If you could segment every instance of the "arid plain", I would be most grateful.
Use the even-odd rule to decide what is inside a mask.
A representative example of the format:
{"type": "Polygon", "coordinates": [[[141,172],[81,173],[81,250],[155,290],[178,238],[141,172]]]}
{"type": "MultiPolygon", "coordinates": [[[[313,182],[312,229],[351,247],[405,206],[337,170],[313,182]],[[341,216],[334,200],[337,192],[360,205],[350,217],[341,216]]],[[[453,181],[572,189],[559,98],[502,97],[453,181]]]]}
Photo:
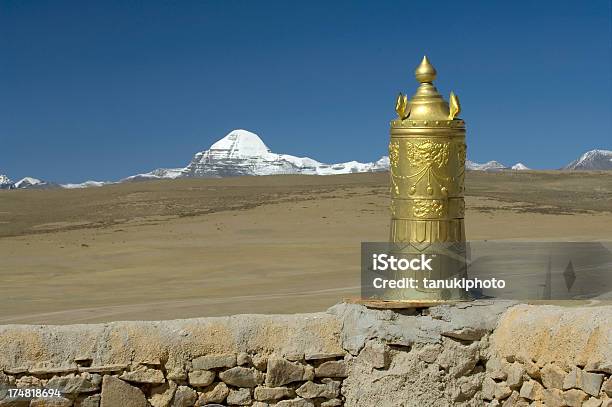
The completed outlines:
{"type": "MultiPolygon", "coordinates": [[[[282,176],[171,180],[127,183],[80,190],[53,189],[0,191],[0,324],[14,323],[57,324],[143,319],[152,320],[249,313],[291,313],[323,310],[344,298],[359,294],[359,253],[361,241],[385,241],[388,234],[389,214],[388,173],[373,173],[336,176],[282,176]]],[[[466,226],[468,239],[601,240],[612,240],[612,172],[514,172],[492,173],[469,172],[466,181],[466,226]]]]}

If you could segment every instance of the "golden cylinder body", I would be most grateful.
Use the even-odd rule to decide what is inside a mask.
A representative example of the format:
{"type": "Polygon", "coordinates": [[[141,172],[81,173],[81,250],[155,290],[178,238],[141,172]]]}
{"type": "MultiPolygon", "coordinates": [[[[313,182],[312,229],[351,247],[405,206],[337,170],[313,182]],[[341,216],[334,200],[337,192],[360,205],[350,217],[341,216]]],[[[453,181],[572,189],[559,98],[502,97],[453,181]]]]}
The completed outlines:
{"type": "Polygon", "coordinates": [[[390,242],[440,243],[465,241],[464,216],[465,207],[464,198],[464,183],[466,152],[465,137],[465,128],[462,121],[435,121],[433,127],[426,121],[409,121],[408,127],[392,127],[389,149],[391,185],[391,223],[390,242]]]}

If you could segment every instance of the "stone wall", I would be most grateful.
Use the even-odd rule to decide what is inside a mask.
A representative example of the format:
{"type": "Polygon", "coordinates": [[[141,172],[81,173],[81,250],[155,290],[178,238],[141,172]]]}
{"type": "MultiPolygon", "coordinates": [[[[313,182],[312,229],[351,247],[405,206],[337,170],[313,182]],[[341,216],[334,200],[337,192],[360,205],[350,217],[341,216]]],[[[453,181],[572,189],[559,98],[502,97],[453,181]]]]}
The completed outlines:
{"type": "Polygon", "coordinates": [[[90,325],[52,326],[0,325],[0,402],[0,406],[163,407],[212,406],[406,406],[612,406],[612,306],[567,307],[518,305],[510,302],[477,301],[453,306],[440,306],[417,311],[372,310],[356,304],[339,304],[322,313],[294,315],[251,315],[156,322],[120,322],[90,325]],[[8,388],[59,389],[62,397],[25,399],[8,397],[8,388]]]}

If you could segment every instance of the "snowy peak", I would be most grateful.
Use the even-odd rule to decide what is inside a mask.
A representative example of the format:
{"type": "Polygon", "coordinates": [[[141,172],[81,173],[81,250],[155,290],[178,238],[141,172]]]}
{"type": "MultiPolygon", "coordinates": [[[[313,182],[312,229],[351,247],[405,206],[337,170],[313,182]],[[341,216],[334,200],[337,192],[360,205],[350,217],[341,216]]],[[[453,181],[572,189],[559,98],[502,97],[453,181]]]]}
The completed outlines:
{"type": "Polygon", "coordinates": [[[24,177],[24,178],[18,181],[14,184],[15,188],[28,188],[39,185],[44,183],[44,182],[38,179],[31,177],[24,177]]]}
{"type": "Polygon", "coordinates": [[[9,189],[13,188],[13,183],[11,179],[7,176],[2,174],[0,174],[0,189],[9,189]]]}
{"type": "Polygon", "coordinates": [[[21,189],[42,189],[59,187],[59,185],[55,183],[31,177],[25,177],[18,181],[14,184],[14,188],[21,189]]]}
{"type": "MultiPolygon", "coordinates": [[[[298,157],[287,154],[273,153],[257,134],[244,130],[234,130],[212,145],[209,149],[196,154],[185,169],[172,170],[180,172],[178,176],[193,177],[217,177],[251,175],[305,174],[310,175],[321,175],[342,174],[358,172],[382,171],[388,169],[388,159],[384,158],[375,163],[361,163],[354,161],[335,164],[326,164],[307,157],[298,157]]],[[[139,179],[154,176],[155,172],[138,175],[139,179]]],[[[170,178],[168,175],[163,178],[170,178]]]]}
{"type": "Polygon", "coordinates": [[[484,163],[478,163],[467,160],[466,163],[466,169],[470,170],[481,171],[499,171],[503,170],[508,169],[508,167],[496,161],[491,161],[484,163]]]}
{"type": "Polygon", "coordinates": [[[563,168],[563,169],[576,170],[612,170],[612,151],[608,150],[595,149],[585,153],[580,157],[563,168]]]}
{"type": "Polygon", "coordinates": [[[89,180],[84,182],[75,184],[71,183],[67,184],[61,184],[61,187],[68,189],[76,189],[94,187],[98,187],[114,183],[112,182],[105,182],[89,180]]]}
{"type": "Polygon", "coordinates": [[[224,137],[213,144],[208,151],[215,154],[219,158],[223,155],[227,158],[233,159],[234,158],[257,157],[262,157],[271,152],[269,149],[257,134],[242,129],[238,129],[232,131],[224,137]]]}
{"type": "Polygon", "coordinates": [[[518,171],[525,170],[530,170],[530,168],[529,168],[522,163],[521,164],[520,162],[515,164],[510,168],[513,170],[520,170],[518,171]]]}

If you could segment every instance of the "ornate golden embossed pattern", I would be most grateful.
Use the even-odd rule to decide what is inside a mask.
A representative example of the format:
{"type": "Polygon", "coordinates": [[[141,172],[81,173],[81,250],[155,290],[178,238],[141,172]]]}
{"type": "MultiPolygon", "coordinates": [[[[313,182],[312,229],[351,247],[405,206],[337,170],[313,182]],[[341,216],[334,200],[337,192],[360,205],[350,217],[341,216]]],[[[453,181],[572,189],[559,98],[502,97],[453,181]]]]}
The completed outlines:
{"type": "Polygon", "coordinates": [[[466,157],[466,145],[463,143],[459,143],[457,149],[457,155],[458,159],[459,167],[465,167],[466,157]]]}
{"type": "Polygon", "coordinates": [[[430,167],[435,165],[438,168],[442,168],[448,164],[449,154],[449,142],[444,142],[427,141],[420,143],[406,143],[406,152],[408,160],[411,166],[419,167],[424,166],[430,167]]]}
{"type": "Polygon", "coordinates": [[[397,169],[399,157],[399,142],[397,141],[392,141],[389,145],[389,154],[390,166],[397,169]]]}
{"type": "Polygon", "coordinates": [[[446,212],[446,206],[443,200],[439,200],[415,199],[413,206],[413,212],[415,217],[420,218],[440,218],[445,216],[446,212]]]}

